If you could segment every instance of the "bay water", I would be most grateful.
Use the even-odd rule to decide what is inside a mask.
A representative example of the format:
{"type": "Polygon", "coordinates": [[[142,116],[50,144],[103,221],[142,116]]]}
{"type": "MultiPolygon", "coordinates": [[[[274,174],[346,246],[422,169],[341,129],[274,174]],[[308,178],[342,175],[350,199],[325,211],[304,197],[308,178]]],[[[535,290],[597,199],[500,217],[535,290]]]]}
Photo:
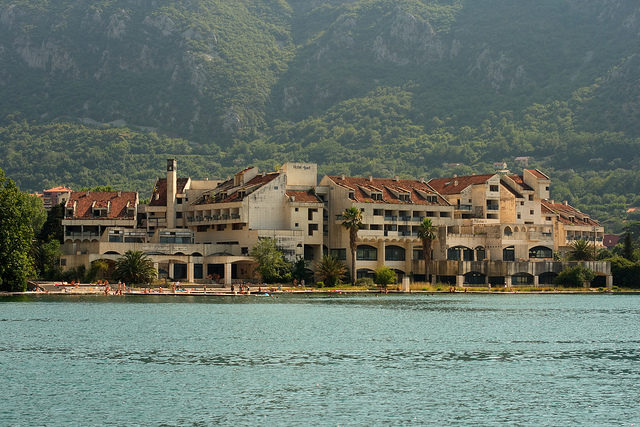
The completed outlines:
{"type": "Polygon", "coordinates": [[[264,297],[128,296],[124,297],[72,296],[25,296],[0,298],[0,388],[3,398],[0,407],[0,425],[143,425],[172,426],[238,425],[362,425],[640,425],[640,295],[495,295],[457,294],[433,295],[369,295],[291,295],[264,297]]]}

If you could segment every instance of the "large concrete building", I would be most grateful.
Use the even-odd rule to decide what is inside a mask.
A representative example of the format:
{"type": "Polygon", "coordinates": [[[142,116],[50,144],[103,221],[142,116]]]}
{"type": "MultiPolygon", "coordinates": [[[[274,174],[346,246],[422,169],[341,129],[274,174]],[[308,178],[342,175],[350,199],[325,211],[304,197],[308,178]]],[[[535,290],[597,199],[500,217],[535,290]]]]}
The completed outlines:
{"type": "MultiPolygon", "coordinates": [[[[212,281],[229,284],[234,280],[256,280],[254,260],[249,256],[251,248],[263,237],[274,238],[289,260],[304,259],[309,269],[326,254],[332,254],[351,266],[348,231],[342,226],[341,213],[354,206],[363,212],[363,224],[358,233],[356,263],[358,277],[372,276],[377,268],[386,266],[417,281],[441,281],[459,284],[529,285],[548,284],[568,264],[557,261],[579,238],[592,242],[595,248],[602,247],[604,230],[595,220],[565,203],[549,201],[550,178],[537,169],[525,169],[522,175],[514,175],[505,170],[495,174],[419,180],[326,176],[318,183],[316,164],[286,163],[279,171],[266,173],[254,167],[245,169],[224,181],[200,180],[178,177],[176,160],[167,161],[166,176],[156,180],[149,204],[139,205],[136,193],[72,193],[67,205],[63,262],[67,268],[85,266],[100,258],[114,261],[129,249],[143,251],[152,259],[161,277],[190,281],[212,281]],[[432,249],[431,277],[426,277],[418,228],[423,218],[430,218],[438,230],[432,249]]],[[[604,262],[590,262],[589,267],[598,273],[601,284],[611,284],[610,266],[604,262]]]]}

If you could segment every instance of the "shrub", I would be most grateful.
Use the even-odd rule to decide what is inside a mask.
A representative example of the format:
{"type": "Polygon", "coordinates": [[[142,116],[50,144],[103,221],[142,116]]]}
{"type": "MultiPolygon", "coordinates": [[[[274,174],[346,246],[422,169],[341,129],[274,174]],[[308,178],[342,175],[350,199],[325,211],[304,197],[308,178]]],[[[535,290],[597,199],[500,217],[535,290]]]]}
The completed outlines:
{"type": "Polygon", "coordinates": [[[558,275],[555,280],[556,284],[564,286],[576,286],[581,287],[584,283],[591,282],[595,277],[595,273],[591,270],[580,265],[575,265],[577,266],[567,268],[558,275]]]}
{"type": "Polygon", "coordinates": [[[388,284],[395,283],[397,277],[395,272],[389,268],[385,266],[376,269],[375,282],[381,286],[381,287],[386,288],[388,284]]]}
{"type": "Polygon", "coordinates": [[[316,287],[321,288],[323,288],[325,286],[324,283],[325,282],[319,281],[317,282],[316,283],[316,287]]]}
{"type": "Polygon", "coordinates": [[[357,286],[361,286],[370,287],[374,286],[374,280],[368,277],[363,277],[358,279],[357,278],[355,285],[357,286]]]}

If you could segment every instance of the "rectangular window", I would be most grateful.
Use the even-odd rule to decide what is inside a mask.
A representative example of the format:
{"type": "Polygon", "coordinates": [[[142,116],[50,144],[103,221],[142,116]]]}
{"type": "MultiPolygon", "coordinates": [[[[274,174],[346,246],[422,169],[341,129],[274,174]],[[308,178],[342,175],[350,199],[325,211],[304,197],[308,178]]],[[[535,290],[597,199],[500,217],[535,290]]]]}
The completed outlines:
{"type": "Polygon", "coordinates": [[[533,201],[533,195],[529,195],[528,199],[530,200],[528,201],[533,201]]]}
{"type": "Polygon", "coordinates": [[[226,228],[226,224],[218,224],[216,228],[218,232],[219,231],[224,231],[226,228]]]}
{"type": "Polygon", "coordinates": [[[233,224],[232,225],[232,230],[242,230],[243,228],[243,224],[241,223],[235,223],[233,224]]]}
{"type": "Polygon", "coordinates": [[[314,232],[318,230],[318,224],[308,224],[308,235],[311,236],[312,236],[314,232]]]}
{"type": "Polygon", "coordinates": [[[179,204],[179,205],[183,203],[183,199],[181,198],[176,198],[176,203],[179,204]]]}
{"type": "Polygon", "coordinates": [[[346,260],[346,249],[344,248],[340,248],[342,249],[330,249],[330,255],[342,261],[346,260]]]}
{"type": "Polygon", "coordinates": [[[491,192],[498,192],[499,190],[499,186],[497,185],[490,185],[490,188],[489,188],[491,192]]]}
{"type": "Polygon", "coordinates": [[[534,210],[530,210],[530,215],[534,215],[534,210]]]}
{"type": "Polygon", "coordinates": [[[312,208],[308,209],[308,220],[311,221],[313,220],[314,213],[318,212],[317,211],[317,209],[310,209],[312,208]]]}
{"type": "Polygon", "coordinates": [[[176,217],[177,219],[181,219],[182,217],[182,212],[176,212],[176,217]]]}

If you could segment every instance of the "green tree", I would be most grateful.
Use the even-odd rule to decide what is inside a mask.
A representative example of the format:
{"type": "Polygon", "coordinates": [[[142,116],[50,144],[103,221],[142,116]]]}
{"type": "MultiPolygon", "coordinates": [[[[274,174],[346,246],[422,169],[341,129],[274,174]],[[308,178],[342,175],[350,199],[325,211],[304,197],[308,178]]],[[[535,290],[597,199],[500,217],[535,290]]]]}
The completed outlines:
{"type": "Polygon", "coordinates": [[[26,201],[28,206],[29,214],[34,235],[35,236],[39,235],[47,218],[47,213],[44,207],[42,199],[39,197],[30,194],[26,196],[26,201]]]}
{"type": "Polygon", "coordinates": [[[351,254],[351,283],[355,285],[356,277],[356,268],[355,270],[356,252],[357,234],[362,225],[362,211],[356,207],[346,208],[342,215],[342,226],[349,231],[349,239],[351,254]]]}
{"type": "Polygon", "coordinates": [[[55,280],[60,278],[62,274],[62,270],[60,264],[61,249],[60,248],[60,242],[54,239],[46,242],[38,241],[35,252],[35,262],[39,277],[46,280],[55,280]]]}
{"type": "Polygon", "coordinates": [[[114,278],[132,284],[144,284],[149,283],[156,277],[157,273],[150,258],[141,251],[134,251],[130,250],[117,260],[114,273],[114,278]]]}
{"type": "Polygon", "coordinates": [[[623,257],[630,261],[635,261],[634,248],[634,246],[631,232],[626,232],[623,241],[622,253],[623,257]]]}
{"type": "Polygon", "coordinates": [[[571,249],[569,252],[569,259],[573,261],[589,261],[593,260],[593,245],[587,241],[582,239],[576,241],[571,245],[571,249]]]}
{"type": "Polygon", "coordinates": [[[582,286],[586,283],[590,283],[595,277],[595,273],[591,270],[580,265],[575,265],[577,266],[567,268],[564,270],[556,277],[555,282],[556,284],[566,286],[582,286]]]}
{"type": "Polygon", "coordinates": [[[33,264],[30,254],[32,247],[34,235],[34,225],[31,219],[33,205],[26,194],[21,193],[16,185],[12,180],[5,177],[4,173],[0,168],[0,290],[9,291],[25,291],[27,283],[27,279],[33,272],[33,264]]]}
{"type": "Polygon", "coordinates": [[[298,280],[298,283],[305,279],[305,283],[312,278],[312,276],[306,267],[305,259],[299,258],[293,263],[291,272],[292,274],[292,278],[298,280]]]}
{"type": "Polygon", "coordinates": [[[423,218],[423,219],[418,229],[418,236],[421,240],[423,253],[423,257],[425,264],[425,280],[429,281],[430,277],[430,273],[431,251],[432,243],[437,237],[437,228],[432,222],[430,218],[423,218]]]}
{"type": "Polygon", "coordinates": [[[64,239],[63,232],[64,234],[64,229],[62,225],[62,220],[64,217],[64,212],[65,208],[63,203],[52,207],[46,214],[46,219],[39,233],[38,238],[41,241],[45,242],[54,239],[63,244],[64,239]]]}
{"type": "Polygon", "coordinates": [[[250,254],[256,261],[258,265],[257,270],[261,276],[263,281],[268,283],[287,282],[291,281],[291,265],[286,260],[282,251],[277,247],[276,240],[272,238],[260,238],[255,246],[251,250],[250,254]]]}
{"type": "Polygon", "coordinates": [[[90,268],[89,275],[91,279],[101,279],[99,280],[105,279],[106,275],[109,270],[109,264],[107,260],[103,259],[98,259],[93,261],[92,262],[90,268]]]}
{"type": "Polygon", "coordinates": [[[375,282],[383,288],[385,288],[390,284],[396,282],[397,278],[395,271],[385,266],[383,266],[378,268],[375,272],[375,282]]]}
{"type": "Polygon", "coordinates": [[[315,264],[315,271],[316,278],[323,282],[328,286],[335,286],[340,283],[340,279],[347,273],[347,268],[342,262],[335,257],[330,255],[324,255],[321,261],[315,264]]]}

